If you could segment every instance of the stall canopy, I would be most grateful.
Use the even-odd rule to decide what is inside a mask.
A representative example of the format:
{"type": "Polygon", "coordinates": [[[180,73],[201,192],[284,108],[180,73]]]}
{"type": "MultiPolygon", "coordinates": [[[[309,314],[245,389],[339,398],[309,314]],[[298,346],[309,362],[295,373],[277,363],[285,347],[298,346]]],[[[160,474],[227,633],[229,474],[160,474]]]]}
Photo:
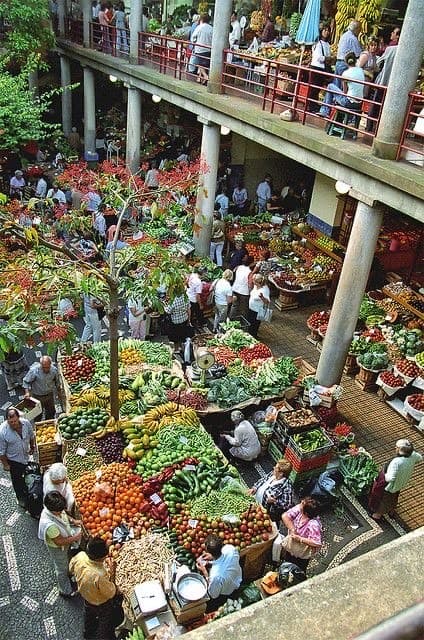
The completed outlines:
{"type": "Polygon", "coordinates": [[[298,44],[305,45],[310,45],[315,42],[319,35],[320,10],[321,4],[321,0],[308,0],[297,32],[295,40],[298,44]]]}

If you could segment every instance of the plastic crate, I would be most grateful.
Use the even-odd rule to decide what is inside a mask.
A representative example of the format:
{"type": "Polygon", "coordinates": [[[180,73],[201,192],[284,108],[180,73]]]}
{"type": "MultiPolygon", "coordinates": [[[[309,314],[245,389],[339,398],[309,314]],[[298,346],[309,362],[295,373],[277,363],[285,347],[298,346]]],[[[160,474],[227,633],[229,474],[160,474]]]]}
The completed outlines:
{"type": "Polygon", "coordinates": [[[274,441],[272,440],[271,440],[268,447],[268,453],[273,460],[275,462],[276,462],[284,457],[284,449],[283,449],[276,445],[274,441]]]}
{"type": "Polygon", "coordinates": [[[287,447],[284,454],[285,459],[286,459],[291,463],[293,468],[296,472],[301,473],[317,468],[324,466],[328,463],[331,458],[331,451],[317,457],[300,460],[294,452],[288,447],[287,447]]]}
{"type": "Polygon", "coordinates": [[[326,441],[324,445],[312,451],[306,451],[302,450],[298,444],[294,440],[291,436],[288,436],[287,446],[294,452],[299,460],[302,460],[314,458],[321,456],[330,451],[334,446],[332,441],[328,437],[322,429],[319,429],[323,435],[326,441]]]}
{"type": "Polygon", "coordinates": [[[326,468],[326,464],[325,466],[318,467],[304,472],[298,472],[293,469],[290,474],[289,478],[294,485],[304,484],[309,481],[313,478],[318,478],[320,474],[324,472],[326,468]]]}
{"type": "Polygon", "coordinates": [[[287,435],[294,434],[309,431],[320,427],[320,419],[315,414],[310,418],[315,420],[313,423],[304,425],[297,426],[293,426],[288,423],[286,419],[288,416],[292,416],[299,413],[304,410],[301,409],[288,412],[279,412],[276,423],[281,431],[283,430],[287,435]]]}

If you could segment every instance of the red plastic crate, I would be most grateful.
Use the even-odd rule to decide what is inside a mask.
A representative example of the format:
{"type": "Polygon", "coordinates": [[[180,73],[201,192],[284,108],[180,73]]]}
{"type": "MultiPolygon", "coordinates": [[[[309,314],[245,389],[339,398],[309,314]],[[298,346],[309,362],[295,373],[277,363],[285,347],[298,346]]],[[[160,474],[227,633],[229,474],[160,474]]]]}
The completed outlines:
{"type": "Polygon", "coordinates": [[[331,458],[331,453],[330,451],[317,457],[300,460],[292,450],[287,447],[284,456],[292,465],[294,470],[300,473],[326,465],[331,458]]]}

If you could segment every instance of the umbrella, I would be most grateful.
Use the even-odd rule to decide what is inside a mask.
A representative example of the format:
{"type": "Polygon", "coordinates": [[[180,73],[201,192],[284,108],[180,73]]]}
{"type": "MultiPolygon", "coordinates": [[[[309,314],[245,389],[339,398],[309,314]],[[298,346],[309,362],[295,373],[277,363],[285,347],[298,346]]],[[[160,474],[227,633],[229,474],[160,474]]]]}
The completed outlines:
{"type": "Polygon", "coordinates": [[[308,0],[296,35],[295,40],[298,44],[309,45],[313,44],[315,42],[319,35],[320,12],[321,0],[308,0]]]}

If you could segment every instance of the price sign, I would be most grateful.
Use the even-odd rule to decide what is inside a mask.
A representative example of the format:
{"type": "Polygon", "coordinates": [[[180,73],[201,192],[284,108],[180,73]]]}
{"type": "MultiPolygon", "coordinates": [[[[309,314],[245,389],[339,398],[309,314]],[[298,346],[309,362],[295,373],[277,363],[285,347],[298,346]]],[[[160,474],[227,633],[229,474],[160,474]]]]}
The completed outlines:
{"type": "Polygon", "coordinates": [[[190,464],[183,466],[183,471],[195,471],[196,468],[195,465],[190,464]]]}
{"type": "Polygon", "coordinates": [[[81,367],[83,363],[82,359],[80,359],[82,358],[78,359],[77,364],[78,367],[81,367]]]}
{"type": "Polygon", "coordinates": [[[156,505],[161,503],[162,501],[162,500],[158,494],[155,493],[150,496],[150,500],[156,505]]]}
{"type": "Polygon", "coordinates": [[[188,444],[188,439],[184,436],[180,436],[179,440],[183,445],[188,444]]]}
{"type": "Polygon", "coordinates": [[[192,528],[196,528],[197,524],[198,524],[198,520],[194,519],[189,519],[188,521],[188,525],[192,528]]]}
{"type": "Polygon", "coordinates": [[[76,451],[76,455],[82,456],[83,457],[85,456],[87,452],[86,449],[82,448],[83,447],[78,447],[76,451]]]}

